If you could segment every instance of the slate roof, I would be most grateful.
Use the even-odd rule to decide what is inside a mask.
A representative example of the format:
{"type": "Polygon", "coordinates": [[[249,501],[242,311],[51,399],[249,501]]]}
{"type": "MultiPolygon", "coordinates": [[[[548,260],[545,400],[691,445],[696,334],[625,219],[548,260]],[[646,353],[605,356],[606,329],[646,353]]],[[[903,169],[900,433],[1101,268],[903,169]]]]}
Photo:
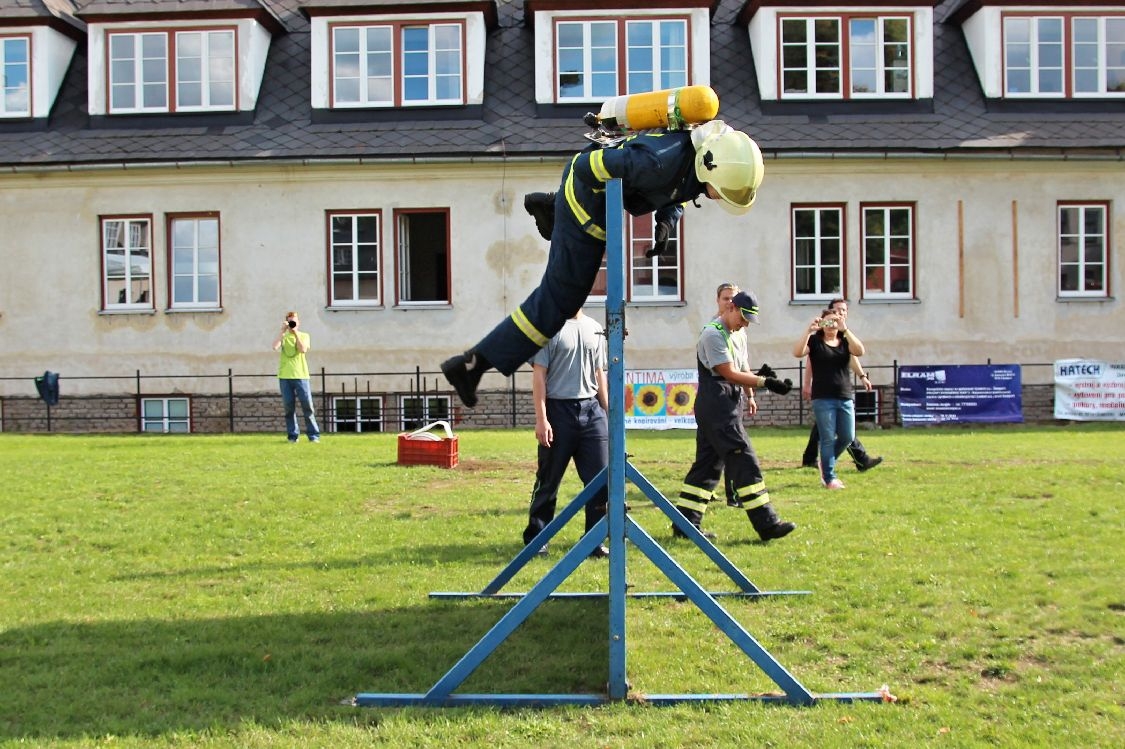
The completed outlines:
{"type": "MultiPolygon", "coordinates": [[[[169,115],[153,118],[90,118],[87,113],[86,46],[80,45],[48,122],[33,126],[0,121],[0,166],[11,169],[104,163],[356,159],[524,157],[557,158],[584,146],[582,115],[588,107],[536,107],[533,90],[533,35],[519,0],[497,2],[497,24],[487,35],[484,105],[458,111],[374,112],[314,115],[310,102],[310,26],[298,0],[78,0],[78,16],[177,10],[265,8],[283,27],[271,44],[257,109],[251,116],[169,115]]],[[[815,103],[760,101],[746,29],[736,21],[747,0],[717,0],[712,16],[712,83],[721,99],[720,117],[753,135],[766,154],[953,153],[997,150],[1025,153],[1092,153],[1120,159],[1125,151],[1125,102],[988,102],[983,96],[960,26],[947,20],[962,4],[962,0],[944,0],[935,7],[935,95],[932,102],[815,103]]],[[[39,7],[43,0],[0,0],[0,18],[39,7]]],[[[321,8],[335,4],[329,0],[314,0],[321,8]]]]}

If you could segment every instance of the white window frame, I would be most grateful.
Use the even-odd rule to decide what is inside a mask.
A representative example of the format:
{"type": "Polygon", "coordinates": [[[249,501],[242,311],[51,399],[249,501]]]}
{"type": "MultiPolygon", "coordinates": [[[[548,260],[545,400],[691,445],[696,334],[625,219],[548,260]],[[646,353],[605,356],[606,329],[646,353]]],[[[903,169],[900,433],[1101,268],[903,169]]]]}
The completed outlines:
{"type": "Polygon", "coordinates": [[[447,20],[366,23],[348,22],[328,25],[331,108],[386,108],[410,106],[438,106],[461,105],[466,102],[466,68],[467,28],[464,20],[451,19],[447,20]],[[338,32],[353,31],[358,32],[358,47],[355,76],[340,77],[341,53],[337,52],[338,32]],[[369,32],[383,29],[390,31],[390,50],[369,50],[369,32]],[[426,31],[426,43],[424,52],[407,51],[405,40],[408,32],[421,30],[426,31]],[[372,76],[370,66],[372,54],[389,54],[390,72],[372,76]],[[358,78],[358,91],[355,99],[341,100],[338,93],[341,82],[358,78]],[[407,82],[424,78],[426,85],[426,96],[409,98],[407,82]],[[440,35],[451,29],[455,30],[456,45],[438,49],[440,35]],[[382,91],[390,84],[390,96],[372,96],[371,81],[383,81],[382,91]],[[415,55],[425,58],[425,72],[421,74],[410,72],[415,55]],[[441,95],[439,84],[440,79],[451,79],[454,83],[446,88],[457,91],[455,95],[441,95]],[[451,68],[443,63],[455,62],[455,70],[445,73],[451,68]]]}
{"type": "Polygon", "coordinates": [[[404,394],[398,396],[400,427],[403,431],[413,431],[439,420],[449,420],[453,414],[451,397],[447,395],[427,394],[404,394]],[[421,407],[416,411],[414,409],[416,405],[421,407]]]}
{"type": "Polygon", "coordinates": [[[168,258],[169,308],[176,310],[216,310],[221,307],[222,291],[221,256],[221,227],[218,213],[202,214],[169,214],[168,219],[168,258]],[[214,279],[214,299],[201,298],[207,279],[214,279]],[[189,298],[182,298],[178,281],[182,279],[190,279],[191,290],[189,298]],[[176,230],[182,226],[189,235],[185,238],[176,230]],[[190,264],[190,270],[184,270],[184,262],[190,264]],[[205,230],[213,224],[213,231],[205,230]]]}
{"type": "Polygon", "coordinates": [[[1066,18],[1061,15],[1004,15],[1002,21],[1002,53],[1005,96],[1009,98],[1064,98],[1067,94],[1067,49],[1066,18]],[[1025,43],[1013,41],[1014,26],[1025,23],[1028,27],[1027,56],[1026,65],[1013,65],[1012,55],[1017,53],[1014,48],[1025,43]],[[1040,39],[1041,25],[1046,22],[1058,23],[1058,42],[1040,39]],[[1026,71],[1028,78],[1028,87],[1026,91],[1012,91],[1013,72],[1026,71]],[[1044,74],[1056,70],[1058,77],[1058,90],[1044,90],[1044,74]],[[1058,59],[1057,67],[1042,59],[1048,46],[1058,46],[1058,59]]]}
{"type": "Polygon", "coordinates": [[[0,35],[0,118],[31,117],[32,94],[31,90],[32,80],[32,56],[31,37],[27,35],[0,35]],[[15,59],[19,56],[12,52],[21,42],[23,50],[22,60],[15,59]]]}
{"type": "Polygon", "coordinates": [[[234,27],[201,28],[130,30],[108,30],[105,37],[107,74],[106,111],[110,114],[118,114],[217,111],[235,111],[238,105],[238,91],[239,69],[236,31],[234,27]],[[202,45],[208,53],[205,64],[201,63],[201,105],[180,106],[177,98],[180,89],[179,68],[171,63],[179,60],[178,41],[188,34],[203,34],[207,41],[202,45]],[[211,84],[218,85],[229,82],[212,78],[212,64],[221,63],[225,60],[210,54],[212,35],[231,35],[230,56],[232,100],[229,104],[215,104],[210,101],[214,94],[211,84]],[[114,59],[114,41],[121,38],[133,38],[133,55],[114,59]],[[145,37],[162,40],[163,48],[158,55],[144,58],[144,41],[145,37]],[[145,105],[145,87],[160,87],[163,92],[163,103],[145,105]],[[114,94],[115,89],[132,89],[133,105],[116,106],[114,94]],[[131,61],[131,80],[118,80],[117,62],[125,69],[131,61]]]}
{"type": "Polygon", "coordinates": [[[99,221],[102,277],[102,310],[107,311],[150,311],[154,309],[153,281],[154,277],[152,238],[152,216],[102,216],[99,221]],[[117,237],[112,244],[112,248],[122,250],[122,271],[120,275],[110,276],[110,231],[117,237]],[[147,258],[148,274],[134,273],[133,255],[147,258]],[[123,281],[125,285],[120,289],[111,290],[111,283],[123,281]],[[111,230],[111,224],[119,224],[119,229],[111,230]],[[124,300],[120,301],[122,291],[126,292],[124,300]]]}
{"type": "Polygon", "coordinates": [[[451,250],[451,214],[449,209],[434,208],[430,209],[394,209],[395,243],[396,306],[446,306],[452,303],[452,272],[450,260],[451,250]],[[418,216],[443,216],[445,233],[441,255],[445,265],[444,269],[424,268],[415,273],[415,262],[423,258],[422,247],[416,254],[412,245],[414,233],[410,226],[412,218],[418,216]],[[430,288],[432,298],[413,298],[421,295],[423,286],[430,288]],[[438,288],[443,277],[445,288],[438,288]],[[419,275],[419,280],[415,283],[414,276],[419,275]],[[420,279],[424,275],[425,281],[420,279]]]}
{"type": "Polygon", "coordinates": [[[384,400],[383,396],[363,395],[354,396],[334,396],[332,402],[332,420],[331,427],[333,432],[384,432],[384,400]],[[344,403],[350,404],[353,410],[351,418],[341,419],[340,414],[340,406],[344,403]],[[375,404],[375,416],[365,416],[364,404],[375,404]],[[375,428],[363,428],[369,424],[375,428]],[[340,428],[343,424],[347,428],[340,428]]]}
{"type": "Polygon", "coordinates": [[[605,100],[613,96],[686,86],[690,80],[692,31],[690,17],[680,16],[646,18],[642,17],[620,18],[616,17],[582,18],[557,17],[553,19],[552,36],[554,65],[553,92],[558,103],[579,103],[605,100]],[[566,74],[580,77],[581,83],[576,92],[568,94],[563,92],[560,36],[564,28],[581,28],[581,45],[567,50],[580,50],[582,59],[581,70],[567,70],[566,74]],[[663,45],[662,28],[665,24],[682,26],[682,45],[663,45]],[[608,44],[594,48],[592,39],[594,27],[613,29],[612,47],[608,44]],[[631,32],[644,26],[651,28],[651,44],[630,44],[631,32]],[[642,57],[647,52],[649,63],[645,65],[635,59],[639,50],[642,57]],[[639,76],[649,76],[647,86],[634,81],[639,76]],[[597,85],[603,81],[612,81],[612,87],[597,85]]]}
{"type": "Polygon", "coordinates": [[[790,210],[792,289],[793,301],[816,301],[826,303],[836,297],[847,297],[843,292],[846,285],[846,213],[844,204],[794,204],[790,210]],[[812,232],[806,235],[798,235],[798,215],[802,212],[813,212],[813,223],[812,232]],[[824,217],[831,212],[837,213],[838,234],[826,234],[824,227],[824,217]],[[825,246],[832,242],[838,243],[838,263],[832,263],[824,260],[825,246]],[[811,273],[814,280],[814,289],[810,291],[799,291],[801,273],[811,273]],[[798,262],[798,252],[802,243],[807,244],[811,255],[810,262],[798,262]],[[833,286],[826,277],[835,268],[839,282],[833,286]]]}
{"type": "Polygon", "coordinates": [[[176,75],[176,87],[175,110],[183,112],[194,111],[225,111],[234,110],[237,104],[237,36],[234,29],[192,29],[175,31],[176,75]],[[185,37],[197,34],[200,38],[200,81],[188,81],[183,78],[186,57],[183,51],[185,37]],[[196,105],[183,105],[183,87],[189,84],[197,84],[200,88],[200,103],[196,105]],[[221,37],[229,37],[229,55],[223,55],[221,51],[211,52],[221,37]],[[229,86],[230,102],[215,101],[224,86],[229,86]]]}
{"type": "Polygon", "coordinates": [[[914,299],[915,244],[916,230],[916,206],[912,203],[896,203],[892,204],[860,204],[860,226],[862,257],[863,299],[914,299]],[[895,222],[891,219],[894,212],[906,212],[906,234],[892,233],[895,222]],[[881,213],[883,229],[877,236],[869,232],[868,216],[881,213]],[[896,269],[905,269],[907,289],[894,290],[896,269]],[[881,288],[873,288],[869,285],[868,276],[873,271],[879,271],[882,279],[881,288]],[[874,251],[878,251],[882,258],[881,262],[873,262],[870,255],[874,251]],[[905,262],[896,262],[896,255],[903,252],[904,245],[906,256],[905,262]]]}
{"type": "Polygon", "coordinates": [[[191,400],[187,397],[143,397],[140,402],[140,433],[191,433],[191,400]],[[160,405],[160,414],[150,416],[146,407],[150,405],[160,405]],[[172,405],[183,407],[183,415],[178,414],[172,415],[172,405]]]}
{"type": "Polygon", "coordinates": [[[912,99],[915,95],[915,20],[912,14],[836,14],[800,15],[778,14],[777,51],[778,90],[781,99],[820,99],[829,100],[852,99],[912,99]],[[854,91],[856,73],[860,70],[852,53],[855,48],[868,46],[855,41],[853,22],[870,21],[875,23],[874,66],[862,69],[874,71],[875,89],[871,91],[854,91]],[[886,56],[888,49],[901,44],[886,39],[888,22],[905,22],[907,28],[905,63],[907,91],[887,91],[887,76],[896,66],[887,67],[886,56]],[[821,21],[831,21],[836,23],[836,38],[833,44],[837,51],[835,66],[818,67],[817,48],[826,45],[816,42],[816,24],[821,21]],[[805,28],[803,43],[785,42],[785,26],[802,21],[805,28]],[[836,72],[838,90],[818,90],[818,73],[836,72]],[[786,66],[786,49],[803,47],[805,63],[801,66],[786,66]],[[786,73],[804,73],[805,90],[786,90],[786,73]]]}
{"type": "Polygon", "coordinates": [[[1106,202],[1059,202],[1057,210],[1057,292],[1060,299],[1087,298],[1107,298],[1109,293],[1110,267],[1110,204],[1106,202]],[[1074,268],[1078,281],[1079,289],[1063,289],[1064,272],[1065,268],[1074,268]],[[1101,272],[1100,288],[1087,288],[1088,274],[1092,267],[1099,267],[1101,272]],[[1063,213],[1067,211],[1074,211],[1078,214],[1072,227],[1064,233],[1063,213]],[[1096,230],[1090,231],[1086,214],[1091,211],[1101,212],[1096,230]],[[1092,260],[1089,256],[1091,247],[1101,255],[1092,260]]]}
{"type": "Polygon", "coordinates": [[[1072,95],[1076,97],[1125,97],[1125,15],[1117,16],[1077,16],[1071,19],[1072,30],[1070,35],[1072,68],[1070,78],[1072,95]],[[1087,87],[1080,88],[1079,71],[1092,72],[1097,81],[1093,88],[1087,87]],[[1079,40],[1080,26],[1093,25],[1095,36],[1094,41],[1079,40]],[[1085,64],[1084,48],[1093,47],[1095,60],[1093,65],[1085,64]],[[1112,82],[1115,88],[1110,88],[1112,82]]]}
{"type": "MultiPolygon", "coordinates": [[[[636,303],[680,303],[683,299],[683,215],[676,229],[676,236],[669,240],[669,247],[673,248],[673,252],[663,256],[645,257],[645,253],[653,246],[655,229],[655,217],[653,213],[637,216],[623,212],[624,244],[629,254],[625,293],[627,302],[636,303]],[[677,280],[674,292],[660,293],[660,279],[668,277],[673,272],[677,280]],[[639,276],[649,276],[649,281],[638,281],[639,276]]],[[[587,300],[586,304],[605,304],[608,278],[607,254],[603,253],[600,267],[587,300]]]]}
{"type": "Polygon", "coordinates": [[[377,307],[383,304],[382,229],[382,214],[381,210],[357,211],[334,211],[327,211],[328,258],[329,276],[329,306],[334,307],[377,307]],[[374,221],[373,241],[361,241],[361,237],[367,237],[367,230],[361,231],[361,221],[374,221]],[[352,291],[348,298],[338,294],[337,281],[346,281],[352,291]],[[366,269],[360,258],[369,259],[373,253],[374,269],[366,269]],[[337,226],[347,223],[347,236],[337,237],[337,226]],[[338,270],[338,260],[345,261],[349,269],[338,270]],[[374,289],[374,296],[363,296],[363,290],[374,289]]]}

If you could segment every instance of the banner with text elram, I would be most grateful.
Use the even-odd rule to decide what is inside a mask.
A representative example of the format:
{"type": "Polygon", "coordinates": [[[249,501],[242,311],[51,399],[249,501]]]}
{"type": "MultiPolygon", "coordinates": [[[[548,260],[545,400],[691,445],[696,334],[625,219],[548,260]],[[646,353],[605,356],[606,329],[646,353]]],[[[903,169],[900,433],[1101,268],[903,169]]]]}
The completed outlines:
{"type": "Polygon", "coordinates": [[[1055,384],[1054,415],[1056,419],[1091,421],[1125,421],[1125,363],[1109,363],[1097,360],[1077,359],[1067,359],[1054,361],[1054,380],[1055,384]]]}

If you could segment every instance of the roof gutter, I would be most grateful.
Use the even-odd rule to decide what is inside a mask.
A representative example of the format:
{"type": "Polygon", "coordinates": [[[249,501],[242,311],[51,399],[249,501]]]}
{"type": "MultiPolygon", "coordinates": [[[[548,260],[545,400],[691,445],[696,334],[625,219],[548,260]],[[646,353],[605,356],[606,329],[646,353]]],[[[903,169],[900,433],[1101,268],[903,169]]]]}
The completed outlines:
{"type": "MultiPolygon", "coordinates": [[[[491,164],[500,163],[556,164],[565,155],[545,156],[496,155],[492,156],[453,157],[449,156],[423,157],[284,158],[272,159],[169,161],[137,162],[105,162],[70,164],[16,164],[0,166],[0,173],[67,173],[169,169],[193,169],[211,167],[285,167],[408,165],[491,164]]],[[[1014,149],[969,151],[965,150],[936,152],[930,151],[781,151],[767,152],[763,155],[770,160],[873,160],[1006,161],[1125,161],[1125,148],[1098,150],[1078,149],[1074,151],[1032,152],[1014,149]]]]}

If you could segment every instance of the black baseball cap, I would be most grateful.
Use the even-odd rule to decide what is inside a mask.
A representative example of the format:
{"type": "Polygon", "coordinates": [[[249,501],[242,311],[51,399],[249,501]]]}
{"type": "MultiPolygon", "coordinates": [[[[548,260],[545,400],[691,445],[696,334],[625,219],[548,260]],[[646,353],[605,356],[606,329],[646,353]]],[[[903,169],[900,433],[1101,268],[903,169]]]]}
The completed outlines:
{"type": "Polygon", "coordinates": [[[739,291],[732,299],[732,304],[739,308],[743,317],[747,322],[757,324],[759,323],[758,316],[759,309],[758,304],[758,300],[752,291],[739,291]]]}

